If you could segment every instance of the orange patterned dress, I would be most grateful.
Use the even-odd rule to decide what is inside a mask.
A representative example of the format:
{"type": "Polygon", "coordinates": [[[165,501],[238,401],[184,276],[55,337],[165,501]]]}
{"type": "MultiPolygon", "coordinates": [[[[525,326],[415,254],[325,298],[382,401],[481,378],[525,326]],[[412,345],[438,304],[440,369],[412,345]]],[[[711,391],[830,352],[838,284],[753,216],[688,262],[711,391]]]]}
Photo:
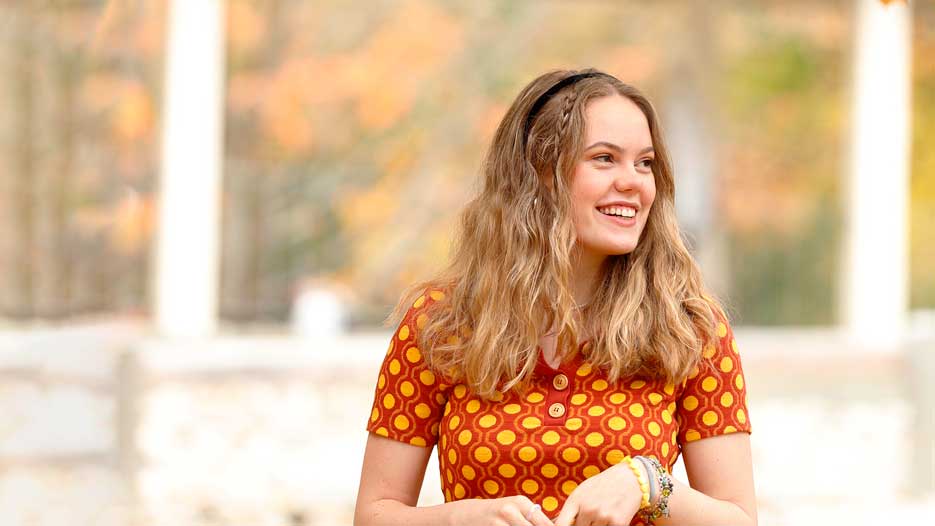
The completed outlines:
{"type": "MultiPolygon", "coordinates": [[[[589,366],[580,352],[554,370],[540,356],[531,389],[522,394],[514,392],[500,393],[492,400],[482,400],[463,384],[452,385],[428,368],[416,343],[416,332],[426,322],[425,305],[443,299],[444,293],[436,290],[417,299],[395,332],[379,373],[372,410],[367,429],[372,433],[421,447],[437,446],[442,489],[446,502],[469,498],[495,498],[523,494],[540,505],[549,517],[557,516],[566,498],[582,481],[621,461],[625,455],[655,457],[669,470],[679,456],[681,444],[721,434],[752,431],[746,405],[746,391],[739,353],[729,325],[719,321],[717,342],[703,349],[705,360],[692,376],[679,385],[631,376],[610,384],[603,372],[589,366]]],[[[647,524],[637,515],[630,526],[647,524]]]]}

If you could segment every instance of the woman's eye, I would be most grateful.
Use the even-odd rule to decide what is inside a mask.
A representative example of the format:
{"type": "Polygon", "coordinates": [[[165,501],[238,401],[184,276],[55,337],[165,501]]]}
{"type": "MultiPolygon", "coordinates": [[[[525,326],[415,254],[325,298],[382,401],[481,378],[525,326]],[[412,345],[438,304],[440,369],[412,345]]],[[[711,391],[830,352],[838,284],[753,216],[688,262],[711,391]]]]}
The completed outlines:
{"type": "Polygon", "coordinates": [[[648,159],[643,159],[640,163],[644,168],[651,169],[653,165],[654,159],[650,159],[646,158],[648,159]]]}
{"type": "Polygon", "coordinates": [[[607,154],[601,154],[603,155],[596,156],[594,160],[598,160],[602,162],[611,162],[613,161],[613,157],[611,155],[607,154]]]}

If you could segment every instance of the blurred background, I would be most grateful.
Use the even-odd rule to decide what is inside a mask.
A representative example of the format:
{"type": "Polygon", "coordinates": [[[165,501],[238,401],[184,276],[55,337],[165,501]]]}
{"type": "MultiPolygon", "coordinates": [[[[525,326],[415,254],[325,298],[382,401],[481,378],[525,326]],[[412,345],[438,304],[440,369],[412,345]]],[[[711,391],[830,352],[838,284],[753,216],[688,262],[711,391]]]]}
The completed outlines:
{"type": "MultiPolygon", "coordinates": [[[[598,67],[642,89],[656,103],[674,154],[680,222],[713,290],[724,299],[735,325],[747,378],[761,525],[799,525],[935,519],[935,105],[935,2],[928,0],[715,1],[499,0],[10,0],[0,3],[0,441],[0,524],[7,525],[350,525],[376,372],[391,332],[381,324],[403,288],[444,265],[459,210],[472,194],[485,147],[514,95],[531,79],[549,69],[598,67]]],[[[422,504],[442,502],[434,463],[426,475],[422,504]]]]}

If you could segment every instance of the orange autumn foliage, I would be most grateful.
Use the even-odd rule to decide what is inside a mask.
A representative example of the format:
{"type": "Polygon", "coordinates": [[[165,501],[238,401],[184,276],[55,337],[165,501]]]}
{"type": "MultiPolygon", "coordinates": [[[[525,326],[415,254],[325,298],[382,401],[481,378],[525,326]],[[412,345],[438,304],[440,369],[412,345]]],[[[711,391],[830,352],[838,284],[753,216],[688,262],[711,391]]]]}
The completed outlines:
{"type": "Polygon", "coordinates": [[[134,142],[142,139],[151,133],[155,120],[155,113],[150,95],[143,86],[134,83],[117,101],[112,118],[112,124],[115,136],[124,142],[134,142]]]}
{"type": "Polygon", "coordinates": [[[456,21],[436,6],[421,0],[410,0],[393,15],[370,40],[357,57],[366,74],[351,77],[359,83],[353,87],[357,97],[357,116],[364,127],[372,129],[385,129],[401,117],[414,103],[416,97],[427,82],[444,67],[451,55],[461,48],[462,40],[462,28],[456,21]]]}
{"type": "Polygon", "coordinates": [[[262,95],[261,122],[264,131],[280,147],[288,153],[293,153],[307,150],[313,146],[315,137],[312,127],[311,112],[307,100],[307,91],[314,82],[318,70],[314,61],[309,59],[297,59],[286,63],[279,69],[267,85],[262,95]]]}
{"type": "MultiPolygon", "coordinates": [[[[228,85],[228,102],[235,111],[258,110],[263,134],[286,154],[300,154],[317,145],[316,136],[330,132],[325,123],[314,120],[325,107],[332,108],[339,104],[349,104],[356,119],[356,125],[367,130],[380,131],[391,127],[410,111],[422,92],[448,65],[453,54],[462,47],[462,27],[441,8],[423,0],[411,0],[393,11],[359,47],[331,54],[313,55],[306,51],[292,56],[276,66],[272,73],[253,71],[233,72],[228,85]]],[[[247,33],[260,34],[262,23],[254,19],[257,15],[248,6],[233,8],[229,17],[230,31],[235,33],[241,25],[247,33]]],[[[237,46],[249,47],[252,36],[247,35],[237,46]]],[[[232,50],[235,54],[244,50],[239,47],[232,50]]]]}
{"type": "Polygon", "coordinates": [[[241,1],[237,2],[229,2],[227,10],[227,29],[226,34],[231,53],[240,54],[256,48],[267,35],[267,22],[256,10],[253,3],[241,1]]]}
{"type": "Polygon", "coordinates": [[[135,191],[128,190],[120,201],[115,204],[111,212],[111,223],[109,233],[111,244],[119,253],[128,255],[137,253],[142,250],[149,241],[153,231],[155,215],[153,200],[152,196],[141,195],[135,191]]]}
{"type": "Polygon", "coordinates": [[[109,73],[87,76],[82,83],[79,92],[79,98],[83,107],[91,113],[107,113],[114,138],[124,143],[129,143],[141,140],[154,132],[156,115],[151,90],[139,80],[109,73]]]}

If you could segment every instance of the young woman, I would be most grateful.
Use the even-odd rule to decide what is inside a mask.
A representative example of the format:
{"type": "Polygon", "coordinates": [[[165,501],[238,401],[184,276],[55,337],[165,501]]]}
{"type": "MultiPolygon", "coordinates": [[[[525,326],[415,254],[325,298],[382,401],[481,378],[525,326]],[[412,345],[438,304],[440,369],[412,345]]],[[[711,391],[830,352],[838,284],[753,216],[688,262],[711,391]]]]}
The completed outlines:
{"type": "Polygon", "coordinates": [[[533,80],[517,97],[496,131],[484,166],[482,190],[463,212],[460,236],[449,268],[436,278],[411,288],[394,312],[398,324],[378,377],[355,515],[356,526],[511,526],[756,525],[756,514],[744,377],[735,340],[719,305],[704,289],[700,272],[681,239],[675,215],[673,174],[655,111],[640,91],[601,71],[553,71],[533,80]],[[415,507],[430,453],[437,444],[444,505],[415,507]],[[691,486],[671,478],[668,471],[681,453],[691,486]]]}

